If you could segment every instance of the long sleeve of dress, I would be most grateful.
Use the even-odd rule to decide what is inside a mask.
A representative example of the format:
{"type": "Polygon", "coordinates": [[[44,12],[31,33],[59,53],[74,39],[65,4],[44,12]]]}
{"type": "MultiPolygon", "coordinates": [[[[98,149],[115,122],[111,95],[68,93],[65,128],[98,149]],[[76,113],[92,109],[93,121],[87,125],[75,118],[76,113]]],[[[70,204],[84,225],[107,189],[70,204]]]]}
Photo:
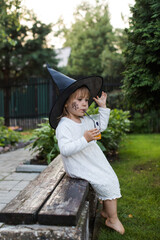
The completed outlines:
{"type": "Polygon", "coordinates": [[[71,135],[70,131],[68,131],[67,127],[64,126],[63,128],[58,128],[56,132],[56,136],[58,140],[58,144],[61,154],[67,157],[71,155],[75,154],[82,150],[89,145],[88,144],[88,143],[84,137],[84,136],[76,140],[75,141],[71,135]]]}
{"type": "Polygon", "coordinates": [[[99,107],[100,120],[101,124],[101,132],[102,132],[107,128],[109,120],[110,110],[109,108],[105,108],[99,107]]]}

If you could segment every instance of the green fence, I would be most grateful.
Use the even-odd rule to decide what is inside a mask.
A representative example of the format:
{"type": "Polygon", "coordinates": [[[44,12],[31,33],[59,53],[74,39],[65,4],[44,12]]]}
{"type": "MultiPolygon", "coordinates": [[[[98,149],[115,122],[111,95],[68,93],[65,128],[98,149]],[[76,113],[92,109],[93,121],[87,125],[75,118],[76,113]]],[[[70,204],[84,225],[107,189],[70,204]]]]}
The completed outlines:
{"type": "Polygon", "coordinates": [[[52,93],[53,95],[52,87],[52,83],[47,79],[30,78],[27,82],[14,85],[6,86],[4,87],[0,86],[0,116],[5,117],[4,109],[5,107],[5,100],[9,106],[9,116],[6,116],[9,118],[10,122],[11,123],[13,119],[23,119],[23,125],[25,125],[24,123],[25,119],[30,119],[30,123],[32,119],[41,119],[47,117],[51,108],[52,102],[52,93]],[[7,87],[9,91],[9,99],[7,100],[4,98],[6,89],[7,87]]]}
{"type": "MultiPolygon", "coordinates": [[[[11,80],[12,84],[5,86],[0,85],[0,117],[5,117],[8,125],[13,126],[17,125],[24,128],[35,128],[42,120],[44,118],[48,117],[48,115],[52,106],[53,92],[53,85],[50,79],[35,78],[31,78],[26,81],[19,81],[14,84],[11,80]],[[4,96],[9,89],[8,99],[4,96]],[[7,105],[8,107],[8,111],[5,111],[7,105]]],[[[121,79],[117,79],[105,77],[104,82],[103,89],[108,92],[112,91],[114,89],[119,89],[121,83],[121,79]]],[[[78,80],[83,77],[72,77],[78,80]]]]}

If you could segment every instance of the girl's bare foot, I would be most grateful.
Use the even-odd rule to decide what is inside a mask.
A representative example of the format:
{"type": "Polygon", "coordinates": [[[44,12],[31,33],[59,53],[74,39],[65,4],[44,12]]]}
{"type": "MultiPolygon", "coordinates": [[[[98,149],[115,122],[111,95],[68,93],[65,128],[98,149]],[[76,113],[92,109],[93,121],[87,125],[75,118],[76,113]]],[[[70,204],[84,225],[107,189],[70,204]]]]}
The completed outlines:
{"type": "Polygon", "coordinates": [[[112,221],[109,219],[106,220],[105,223],[106,226],[111,228],[123,235],[125,231],[125,230],[122,224],[118,218],[116,220],[112,221]]]}
{"type": "Polygon", "coordinates": [[[102,217],[107,219],[108,217],[106,213],[105,214],[105,210],[104,212],[102,209],[101,214],[102,217]]]}

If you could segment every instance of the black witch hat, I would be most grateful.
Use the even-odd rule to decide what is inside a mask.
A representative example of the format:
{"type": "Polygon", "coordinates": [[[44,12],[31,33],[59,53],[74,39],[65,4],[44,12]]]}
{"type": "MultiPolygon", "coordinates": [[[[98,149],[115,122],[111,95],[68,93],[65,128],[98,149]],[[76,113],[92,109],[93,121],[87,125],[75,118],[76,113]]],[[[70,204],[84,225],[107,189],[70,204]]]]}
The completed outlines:
{"type": "Polygon", "coordinates": [[[56,129],[57,126],[61,115],[62,115],[64,105],[66,101],[72,93],[82,86],[86,86],[89,89],[90,93],[89,106],[93,101],[93,97],[95,97],[100,93],[102,86],[103,82],[103,78],[99,76],[95,76],[84,78],[80,80],[76,80],[69,77],[53,69],[47,64],[47,70],[48,70],[53,81],[55,93],[55,96],[53,96],[53,106],[50,112],[49,117],[49,122],[52,128],[56,129]]]}

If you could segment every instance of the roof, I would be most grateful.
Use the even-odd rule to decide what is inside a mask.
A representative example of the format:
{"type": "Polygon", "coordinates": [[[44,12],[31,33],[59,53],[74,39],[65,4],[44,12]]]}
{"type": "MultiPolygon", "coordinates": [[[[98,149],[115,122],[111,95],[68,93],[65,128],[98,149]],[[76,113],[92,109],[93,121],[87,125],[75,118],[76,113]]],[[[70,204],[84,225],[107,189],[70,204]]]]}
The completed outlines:
{"type": "Polygon", "coordinates": [[[56,58],[59,59],[58,67],[63,67],[67,66],[69,57],[71,52],[71,48],[70,47],[66,47],[61,49],[56,49],[55,51],[57,55],[56,58]]]}

